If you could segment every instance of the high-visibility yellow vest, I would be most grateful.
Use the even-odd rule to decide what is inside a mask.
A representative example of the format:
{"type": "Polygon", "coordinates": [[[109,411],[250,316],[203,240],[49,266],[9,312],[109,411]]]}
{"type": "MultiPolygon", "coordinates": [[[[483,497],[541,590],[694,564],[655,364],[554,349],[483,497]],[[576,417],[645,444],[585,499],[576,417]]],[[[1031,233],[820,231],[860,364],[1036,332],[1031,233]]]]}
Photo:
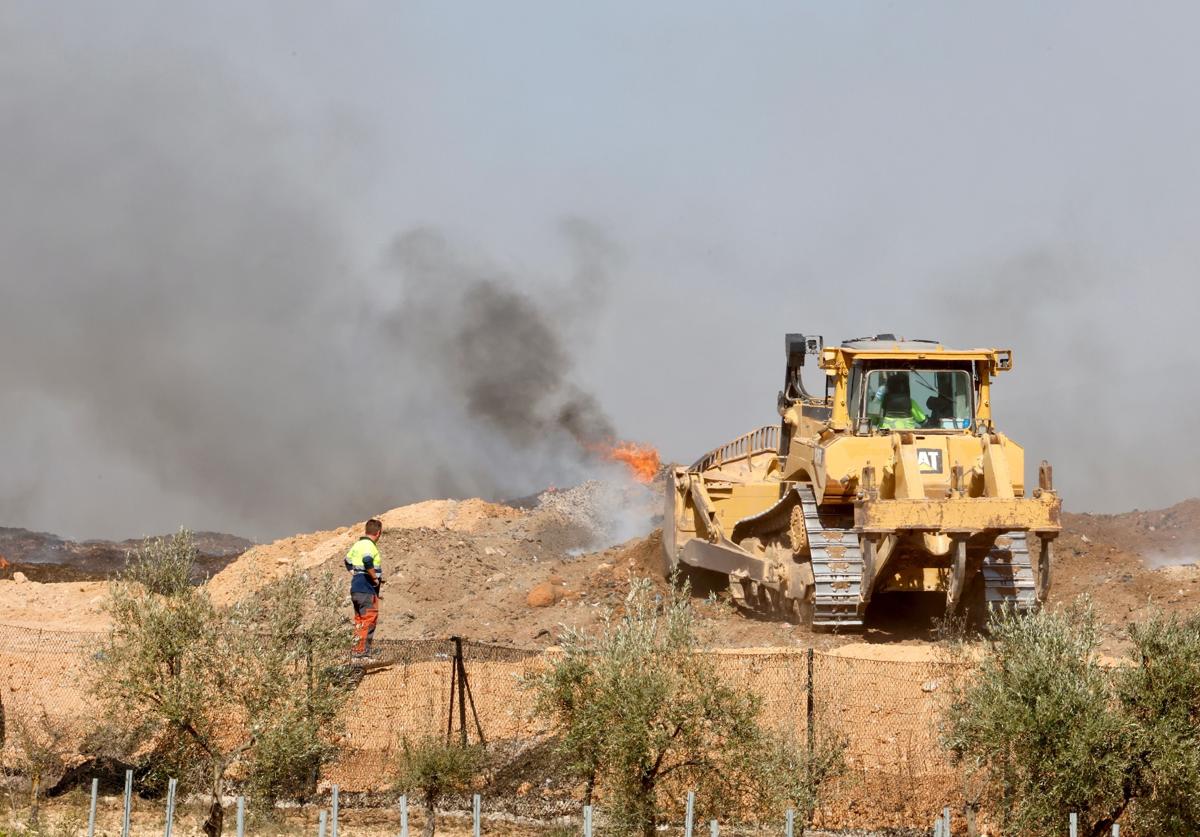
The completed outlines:
{"type": "Polygon", "coordinates": [[[372,566],[378,574],[382,572],[380,553],[376,545],[371,539],[364,536],[354,543],[346,555],[345,562],[348,569],[355,573],[366,573],[364,558],[372,558],[372,566]]]}
{"type": "Polygon", "coordinates": [[[902,417],[890,416],[884,416],[880,422],[880,427],[886,429],[915,429],[920,428],[926,419],[925,413],[921,410],[915,401],[911,401],[911,406],[910,415],[902,417]]]}

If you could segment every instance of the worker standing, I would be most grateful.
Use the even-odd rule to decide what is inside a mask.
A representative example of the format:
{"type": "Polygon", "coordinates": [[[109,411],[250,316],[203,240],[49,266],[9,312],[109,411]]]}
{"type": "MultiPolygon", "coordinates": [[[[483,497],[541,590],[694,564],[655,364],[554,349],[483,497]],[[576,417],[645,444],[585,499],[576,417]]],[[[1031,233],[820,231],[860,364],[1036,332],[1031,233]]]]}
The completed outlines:
{"type": "Polygon", "coordinates": [[[351,656],[360,658],[371,656],[373,638],[378,619],[378,606],[383,578],[381,559],[377,544],[382,531],[382,522],[373,518],[366,522],[363,536],[352,545],[345,558],[345,566],[352,574],[350,593],[354,611],[354,642],[351,656]]]}

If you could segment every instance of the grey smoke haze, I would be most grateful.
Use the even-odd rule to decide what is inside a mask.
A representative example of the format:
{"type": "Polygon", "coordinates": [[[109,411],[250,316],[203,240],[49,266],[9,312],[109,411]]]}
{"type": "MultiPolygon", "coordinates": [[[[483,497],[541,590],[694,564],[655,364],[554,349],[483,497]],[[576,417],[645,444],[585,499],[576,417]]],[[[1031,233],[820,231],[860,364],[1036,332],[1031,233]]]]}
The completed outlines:
{"type": "Polygon", "coordinates": [[[6,130],[0,168],[4,189],[0,252],[5,304],[0,319],[0,373],[9,425],[1,449],[0,504],[6,521],[89,535],[147,531],[196,520],[261,537],[340,522],[429,496],[512,496],[581,477],[594,467],[582,445],[614,435],[608,416],[575,380],[564,328],[579,329],[580,306],[601,304],[616,251],[599,229],[577,218],[558,225],[574,270],[565,282],[518,286],[502,269],[460,252],[436,230],[424,229],[398,234],[372,273],[348,253],[347,236],[327,197],[305,183],[306,152],[291,147],[293,128],[248,100],[218,70],[157,54],[152,73],[109,56],[80,55],[64,66],[27,52],[4,65],[0,106],[6,130]]]}
{"type": "Polygon", "coordinates": [[[656,444],[681,461],[773,419],[785,331],[815,331],[835,340],[880,331],[1015,348],[1017,366],[997,386],[996,416],[1034,463],[1048,457],[1071,509],[1108,511],[1165,505],[1200,492],[1200,446],[1189,443],[1200,407],[1196,367],[1200,114],[1188,105],[1200,63],[1191,41],[1200,13],[1186,4],[1160,6],[1156,15],[1109,3],[1015,4],[989,10],[939,3],[869,8],[764,3],[735,16],[725,4],[450,6],[439,4],[330,9],[319,4],[157,4],[139,1],[60,14],[44,4],[12,2],[0,20],[0,522],[80,536],[124,537],[186,525],[263,536],[345,522],[419,496],[516,494],[588,474],[577,440],[614,432],[656,444]]]}

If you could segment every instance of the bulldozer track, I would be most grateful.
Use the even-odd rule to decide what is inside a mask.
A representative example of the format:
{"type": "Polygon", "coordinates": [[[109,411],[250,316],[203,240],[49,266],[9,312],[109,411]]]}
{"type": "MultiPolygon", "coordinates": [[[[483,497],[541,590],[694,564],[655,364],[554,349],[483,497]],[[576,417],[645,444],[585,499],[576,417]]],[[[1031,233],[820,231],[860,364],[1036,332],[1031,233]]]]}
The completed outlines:
{"type": "MultiPolygon", "coordinates": [[[[815,588],[811,611],[811,627],[825,631],[854,631],[863,629],[865,605],[861,599],[863,562],[861,542],[853,527],[853,513],[820,508],[811,485],[800,484],[794,488],[803,516],[815,588]]],[[[1011,531],[1000,534],[984,556],[980,568],[982,603],[986,613],[1009,609],[1019,614],[1031,613],[1037,609],[1036,578],[1028,547],[1028,534],[1023,531],[1011,531]]],[[[775,599],[762,593],[741,597],[742,606],[773,616],[793,617],[796,613],[786,599],[776,591],[775,599]]],[[[779,522],[781,504],[753,518],[741,521],[745,534],[756,534],[756,528],[779,522]]]]}
{"type": "Polygon", "coordinates": [[[1034,572],[1028,549],[1028,534],[1022,531],[1001,534],[983,559],[982,568],[985,605],[990,612],[1012,607],[1017,613],[1030,613],[1037,608],[1036,589],[1034,572]]]}
{"type": "Polygon", "coordinates": [[[838,515],[820,511],[811,486],[801,485],[796,489],[800,496],[808,539],[815,585],[812,620],[812,627],[826,630],[861,629],[863,624],[863,604],[861,600],[862,552],[858,535],[852,531],[853,514],[838,515]]]}

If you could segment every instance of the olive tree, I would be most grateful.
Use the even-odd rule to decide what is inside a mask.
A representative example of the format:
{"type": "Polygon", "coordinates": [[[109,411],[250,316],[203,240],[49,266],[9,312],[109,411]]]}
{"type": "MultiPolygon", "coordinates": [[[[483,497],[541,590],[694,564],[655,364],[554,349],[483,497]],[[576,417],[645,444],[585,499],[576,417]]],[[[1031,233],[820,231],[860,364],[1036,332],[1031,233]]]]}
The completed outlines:
{"type": "Polygon", "coordinates": [[[1083,833],[1099,837],[1124,818],[1154,833],[1196,833],[1200,828],[1200,622],[1155,617],[1129,630],[1133,656],[1126,665],[1105,666],[1097,659],[1098,640],[1094,616],[1086,602],[1055,614],[1047,611],[1023,617],[1004,612],[990,623],[988,644],[976,670],[966,678],[948,710],[945,741],[959,765],[995,790],[989,802],[1013,832],[1034,835],[1060,834],[1069,812],[1079,814],[1083,833]]]}
{"type": "Polygon", "coordinates": [[[1130,743],[1127,729],[1111,710],[1113,697],[1109,673],[1096,661],[1097,636],[1093,614],[1086,608],[1063,613],[1040,612],[1026,617],[1004,612],[991,621],[988,651],[949,708],[946,742],[958,763],[968,770],[986,773],[997,793],[992,805],[998,805],[1006,826],[1023,835],[1059,834],[1066,813],[1076,811],[1083,819],[1098,819],[1120,793],[1130,743]]]}
{"type": "Polygon", "coordinates": [[[124,732],[131,755],[151,753],[150,773],[170,773],[207,791],[211,800],[203,831],[219,836],[223,825],[222,797],[230,770],[237,764],[262,800],[285,794],[301,796],[314,784],[318,768],[330,756],[332,727],[350,682],[346,673],[348,630],[331,581],[294,572],[252,593],[245,601],[226,609],[216,607],[204,587],[190,583],[197,551],[187,531],[168,539],[151,541],[131,557],[125,571],[111,583],[107,604],[113,625],[96,660],[94,690],[106,711],[106,720],[124,732]]]}
{"type": "Polygon", "coordinates": [[[11,771],[25,777],[29,783],[29,807],[28,826],[34,831],[38,830],[41,799],[50,783],[61,776],[66,768],[71,749],[69,736],[61,724],[50,717],[44,707],[14,711],[8,732],[8,747],[2,751],[6,757],[3,766],[5,773],[11,771]]]}
{"type": "Polygon", "coordinates": [[[1106,821],[1113,822],[1134,799],[1129,819],[1139,834],[1200,834],[1200,617],[1179,618],[1158,616],[1130,627],[1129,633],[1133,646],[1131,664],[1116,670],[1117,692],[1121,708],[1132,733],[1131,759],[1121,799],[1115,804],[1106,821]]]}
{"type": "Polygon", "coordinates": [[[403,742],[396,768],[396,786],[399,791],[418,796],[422,806],[424,819],[422,833],[423,837],[434,837],[436,826],[436,805],[446,794],[465,790],[485,763],[485,753],[481,746],[461,746],[435,734],[412,741],[407,739],[403,742]]]}
{"type": "Polygon", "coordinates": [[[776,814],[789,804],[808,810],[817,788],[840,764],[840,743],[828,736],[812,758],[782,735],[773,734],[760,725],[761,699],[719,674],[711,655],[703,654],[687,587],[658,594],[648,581],[635,582],[620,615],[610,615],[598,632],[568,631],[546,670],[531,679],[540,713],[555,725],[563,752],[590,792],[595,785],[601,787],[611,826],[623,833],[655,834],[661,817],[660,789],[695,789],[699,811],[723,816],[749,807],[764,815],[776,814]]]}

